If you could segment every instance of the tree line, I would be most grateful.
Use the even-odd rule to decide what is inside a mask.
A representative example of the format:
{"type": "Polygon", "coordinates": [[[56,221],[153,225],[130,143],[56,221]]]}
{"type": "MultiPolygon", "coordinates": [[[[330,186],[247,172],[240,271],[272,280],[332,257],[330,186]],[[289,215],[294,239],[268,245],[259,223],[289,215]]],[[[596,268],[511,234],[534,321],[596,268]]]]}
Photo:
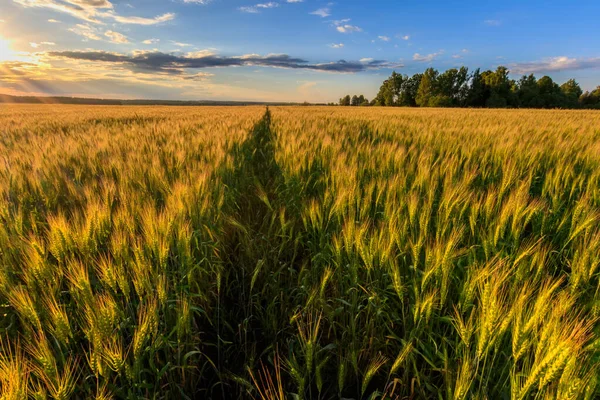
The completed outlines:
{"type": "Polygon", "coordinates": [[[560,85],[547,76],[537,79],[534,74],[524,75],[518,80],[511,79],[507,67],[500,66],[494,71],[489,70],[482,72],[478,69],[470,73],[466,67],[448,69],[442,73],[431,67],[424,72],[409,76],[393,72],[391,76],[383,82],[376,97],[370,101],[362,95],[347,95],[339,100],[340,106],[399,106],[422,107],[474,107],[503,108],[507,107],[518,108],[600,108],[600,86],[590,92],[584,92],[574,78],[560,85]]]}

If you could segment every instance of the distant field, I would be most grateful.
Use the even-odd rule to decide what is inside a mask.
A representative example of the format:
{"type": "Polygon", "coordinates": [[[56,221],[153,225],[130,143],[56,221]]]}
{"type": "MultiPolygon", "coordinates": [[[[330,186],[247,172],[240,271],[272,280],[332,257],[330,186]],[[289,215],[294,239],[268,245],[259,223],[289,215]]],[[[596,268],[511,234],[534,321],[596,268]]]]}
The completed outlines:
{"type": "Polygon", "coordinates": [[[198,398],[315,399],[590,399],[600,397],[600,112],[562,111],[299,107],[204,107],[195,108],[29,105],[0,106],[0,399],[194,399],[198,398]]]}

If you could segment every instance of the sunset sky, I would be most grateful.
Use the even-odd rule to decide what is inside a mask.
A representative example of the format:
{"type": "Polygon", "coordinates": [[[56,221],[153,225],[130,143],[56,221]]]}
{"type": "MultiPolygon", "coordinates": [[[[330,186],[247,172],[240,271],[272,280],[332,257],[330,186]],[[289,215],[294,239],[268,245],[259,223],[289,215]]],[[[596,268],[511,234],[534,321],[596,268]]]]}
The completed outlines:
{"type": "Polygon", "coordinates": [[[37,96],[50,95],[139,99],[295,101],[330,102],[347,93],[363,94],[370,99],[376,94],[381,83],[393,70],[407,74],[419,72],[430,66],[443,70],[463,64],[470,68],[494,68],[499,64],[508,66],[516,79],[521,74],[549,75],[560,83],[574,76],[586,91],[600,85],[600,2],[596,0],[560,1],[441,1],[341,0],[337,2],[314,0],[281,0],[277,1],[223,0],[0,0],[0,93],[37,96]]]}

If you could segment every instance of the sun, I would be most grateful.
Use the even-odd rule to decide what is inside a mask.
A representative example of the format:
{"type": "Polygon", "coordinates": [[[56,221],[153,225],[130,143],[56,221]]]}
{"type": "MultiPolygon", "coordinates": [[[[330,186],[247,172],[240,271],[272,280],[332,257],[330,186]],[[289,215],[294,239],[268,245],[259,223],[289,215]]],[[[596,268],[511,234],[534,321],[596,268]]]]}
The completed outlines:
{"type": "Polygon", "coordinates": [[[8,40],[0,36],[0,62],[10,61],[15,59],[17,54],[16,53],[16,52],[11,49],[11,42],[8,40]]]}

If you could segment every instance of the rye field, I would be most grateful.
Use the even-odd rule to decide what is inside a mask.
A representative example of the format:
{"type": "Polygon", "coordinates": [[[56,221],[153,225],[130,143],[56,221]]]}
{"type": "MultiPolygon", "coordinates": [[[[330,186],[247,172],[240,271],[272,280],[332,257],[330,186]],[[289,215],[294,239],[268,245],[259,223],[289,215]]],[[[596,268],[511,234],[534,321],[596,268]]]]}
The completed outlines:
{"type": "Polygon", "coordinates": [[[0,107],[0,399],[378,399],[592,399],[600,397],[600,112],[589,111],[496,110],[305,107],[128,107],[17,105],[0,107]]]}

